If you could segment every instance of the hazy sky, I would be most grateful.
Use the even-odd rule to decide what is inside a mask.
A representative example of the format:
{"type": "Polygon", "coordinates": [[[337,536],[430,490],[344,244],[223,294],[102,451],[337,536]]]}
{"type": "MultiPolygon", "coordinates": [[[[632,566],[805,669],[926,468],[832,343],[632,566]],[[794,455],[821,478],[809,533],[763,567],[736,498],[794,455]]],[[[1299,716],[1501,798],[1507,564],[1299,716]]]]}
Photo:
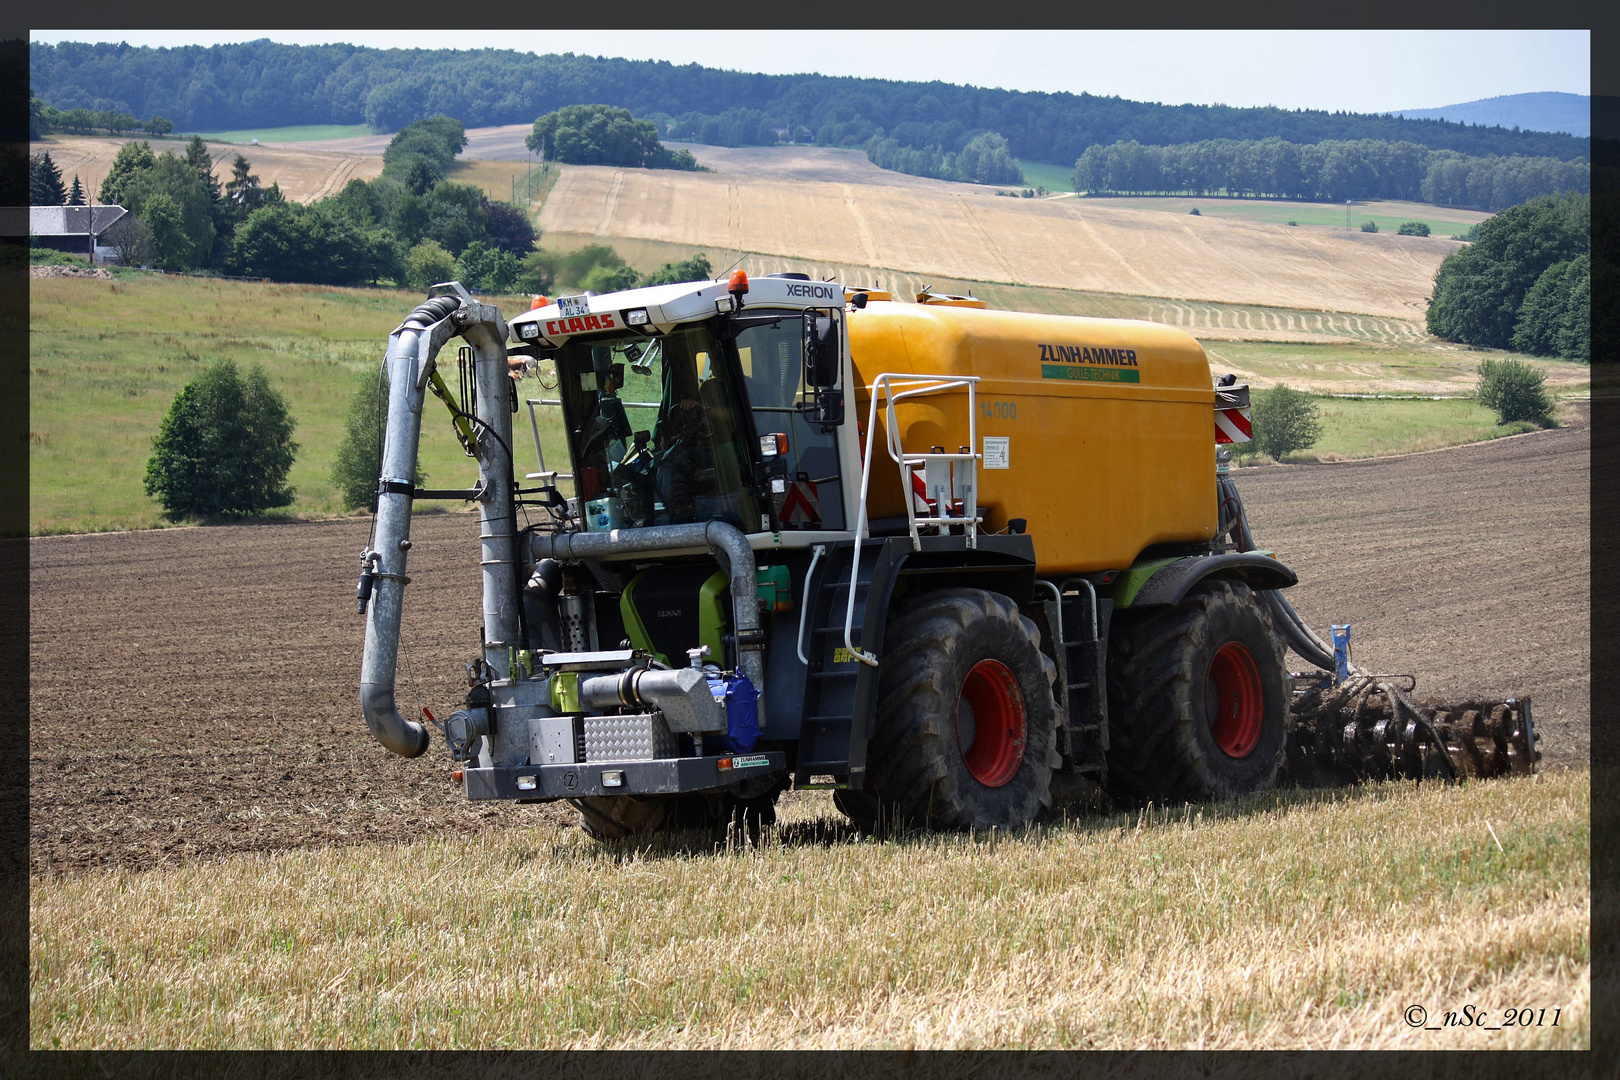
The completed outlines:
{"type": "Polygon", "coordinates": [[[126,41],[133,45],[168,46],[243,41],[266,37],[291,44],[342,42],[386,48],[499,48],[654,59],[771,74],[804,72],[968,84],[1023,90],[1084,92],[1175,104],[1186,102],[1370,112],[1430,108],[1506,94],[1541,91],[1590,94],[1590,35],[1588,31],[1253,31],[739,30],[613,31],[270,31],[31,31],[34,41],[126,41]]]}

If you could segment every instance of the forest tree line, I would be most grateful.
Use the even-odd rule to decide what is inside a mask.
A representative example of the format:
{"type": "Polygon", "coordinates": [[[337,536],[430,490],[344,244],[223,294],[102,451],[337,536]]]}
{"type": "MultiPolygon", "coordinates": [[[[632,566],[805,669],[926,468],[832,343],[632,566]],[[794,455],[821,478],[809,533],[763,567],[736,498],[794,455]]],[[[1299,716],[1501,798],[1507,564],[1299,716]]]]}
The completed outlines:
{"type": "Polygon", "coordinates": [[[1472,242],[1446,258],[1439,269],[1426,320],[1429,331],[1442,338],[1484,348],[1505,349],[1590,362],[1593,318],[1612,331],[1615,317],[1605,306],[1594,311],[1592,277],[1614,274],[1612,265],[1593,260],[1591,196],[1572,193],[1557,197],[1541,196],[1503,211],[1474,227],[1472,242]]]}
{"type": "Polygon", "coordinates": [[[467,142],[461,123],[438,116],[407,125],[385,150],[383,174],[372,181],[353,179],[339,193],[302,205],[286,198],[277,185],[262,186],[245,154],[235,153],[228,180],[221,184],[206,143],[195,135],[180,152],[155,152],[147,141],[129,141],[119,150],[97,194],[99,202],[121,205],[130,212],[103,239],[129,265],[336,285],[446,281],[461,269],[475,286],[493,273],[508,285],[521,274],[521,260],[534,250],[536,235],[524,209],[489,198],[479,187],[447,181],[445,172],[467,142]]]}
{"type": "MultiPolygon", "coordinates": [[[[30,42],[29,72],[41,106],[169,118],[181,132],[301,124],[368,124],[383,133],[438,114],[456,116],[472,127],[526,122],[567,105],[600,103],[621,107],[658,124],[661,136],[730,146],[798,142],[859,148],[875,137],[894,140],[898,147],[959,153],[974,136],[990,130],[1003,136],[1013,157],[1045,162],[1075,162],[1090,146],[1135,141],[1148,146],[1172,146],[1213,139],[1251,141],[1275,137],[1300,145],[1371,139],[1477,156],[1587,158],[1590,140],[1573,136],[1355,113],[1184,104],[1166,105],[1085,94],[1047,93],[813,74],[772,76],[698,65],[497,50],[380,49],[345,45],[287,45],[259,42],[157,49],[116,44],[30,42]]],[[[741,66],[747,58],[732,57],[725,64],[741,66]]]]}
{"type": "Polygon", "coordinates": [[[1432,150],[1416,143],[1365,139],[1300,145],[1276,137],[1262,140],[1208,140],[1172,146],[1143,145],[1133,141],[1090,147],[1078,158],[1073,176],[1074,189],[1095,194],[1175,194],[1255,196],[1339,201],[1390,199],[1495,211],[1540,195],[1590,191],[1591,171],[1587,161],[1513,155],[1470,156],[1447,150],[1432,150]]]}

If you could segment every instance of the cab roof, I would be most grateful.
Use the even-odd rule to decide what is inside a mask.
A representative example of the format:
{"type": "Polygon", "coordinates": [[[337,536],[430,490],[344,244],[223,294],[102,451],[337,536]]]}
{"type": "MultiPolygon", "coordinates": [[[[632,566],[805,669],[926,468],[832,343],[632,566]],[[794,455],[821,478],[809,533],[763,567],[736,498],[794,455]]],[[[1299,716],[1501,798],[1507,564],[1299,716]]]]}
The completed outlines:
{"type": "MultiPolygon", "coordinates": [[[[663,333],[682,323],[701,321],[732,309],[728,280],[714,280],[652,286],[610,293],[557,297],[553,302],[510,319],[509,323],[513,339],[556,346],[576,335],[631,330],[663,333]],[[539,324],[538,338],[526,337],[521,330],[525,324],[539,324]],[[647,320],[632,325],[628,320],[630,313],[646,311],[647,320]]],[[[772,276],[750,278],[742,310],[753,308],[796,309],[842,307],[847,293],[841,283],[772,276]]]]}

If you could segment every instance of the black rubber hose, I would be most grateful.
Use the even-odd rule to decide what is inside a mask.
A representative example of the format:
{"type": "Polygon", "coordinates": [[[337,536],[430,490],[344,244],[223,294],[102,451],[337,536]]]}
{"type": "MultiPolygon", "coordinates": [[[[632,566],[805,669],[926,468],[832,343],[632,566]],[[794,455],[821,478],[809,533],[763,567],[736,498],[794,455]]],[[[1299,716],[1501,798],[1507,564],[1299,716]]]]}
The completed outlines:
{"type": "Polygon", "coordinates": [[[403,325],[419,329],[426,328],[448,316],[460,306],[461,302],[459,298],[454,296],[441,296],[426,300],[408,315],[403,325]]]}
{"type": "MultiPolygon", "coordinates": [[[[1332,672],[1336,670],[1334,649],[1321,639],[1303,620],[1278,590],[1258,590],[1258,594],[1272,612],[1274,623],[1289,647],[1305,661],[1323,670],[1332,672]]],[[[1236,542],[1239,551],[1252,551],[1257,546],[1250,528],[1245,508],[1235,483],[1228,474],[1218,477],[1218,487],[1223,503],[1228,499],[1236,506],[1236,542]]],[[[1356,670],[1352,663],[1351,670],[1356,670]]]]}

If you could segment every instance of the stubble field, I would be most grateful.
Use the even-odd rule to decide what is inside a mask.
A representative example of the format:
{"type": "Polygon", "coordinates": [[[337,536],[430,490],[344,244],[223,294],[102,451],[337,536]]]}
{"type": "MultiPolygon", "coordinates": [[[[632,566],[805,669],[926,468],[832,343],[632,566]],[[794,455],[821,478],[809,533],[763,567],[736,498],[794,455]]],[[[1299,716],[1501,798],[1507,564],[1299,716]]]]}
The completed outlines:
{"type": "Polygon", "coordinates": [[[1276,225],[1125,210],[1077,199],[1031,200],[996,198],[989,189],[933,193],[908,186],[778,180],[755,176],[576,167],[563,172],[537,219],[543,231],[610,237],[629,237],[895,270],[961,279],[1188,300],[1353,312],[1410,320],[1421,317],[1435,271],[1456,244],[1443,239],[1304,231],[1276,225]]]}

